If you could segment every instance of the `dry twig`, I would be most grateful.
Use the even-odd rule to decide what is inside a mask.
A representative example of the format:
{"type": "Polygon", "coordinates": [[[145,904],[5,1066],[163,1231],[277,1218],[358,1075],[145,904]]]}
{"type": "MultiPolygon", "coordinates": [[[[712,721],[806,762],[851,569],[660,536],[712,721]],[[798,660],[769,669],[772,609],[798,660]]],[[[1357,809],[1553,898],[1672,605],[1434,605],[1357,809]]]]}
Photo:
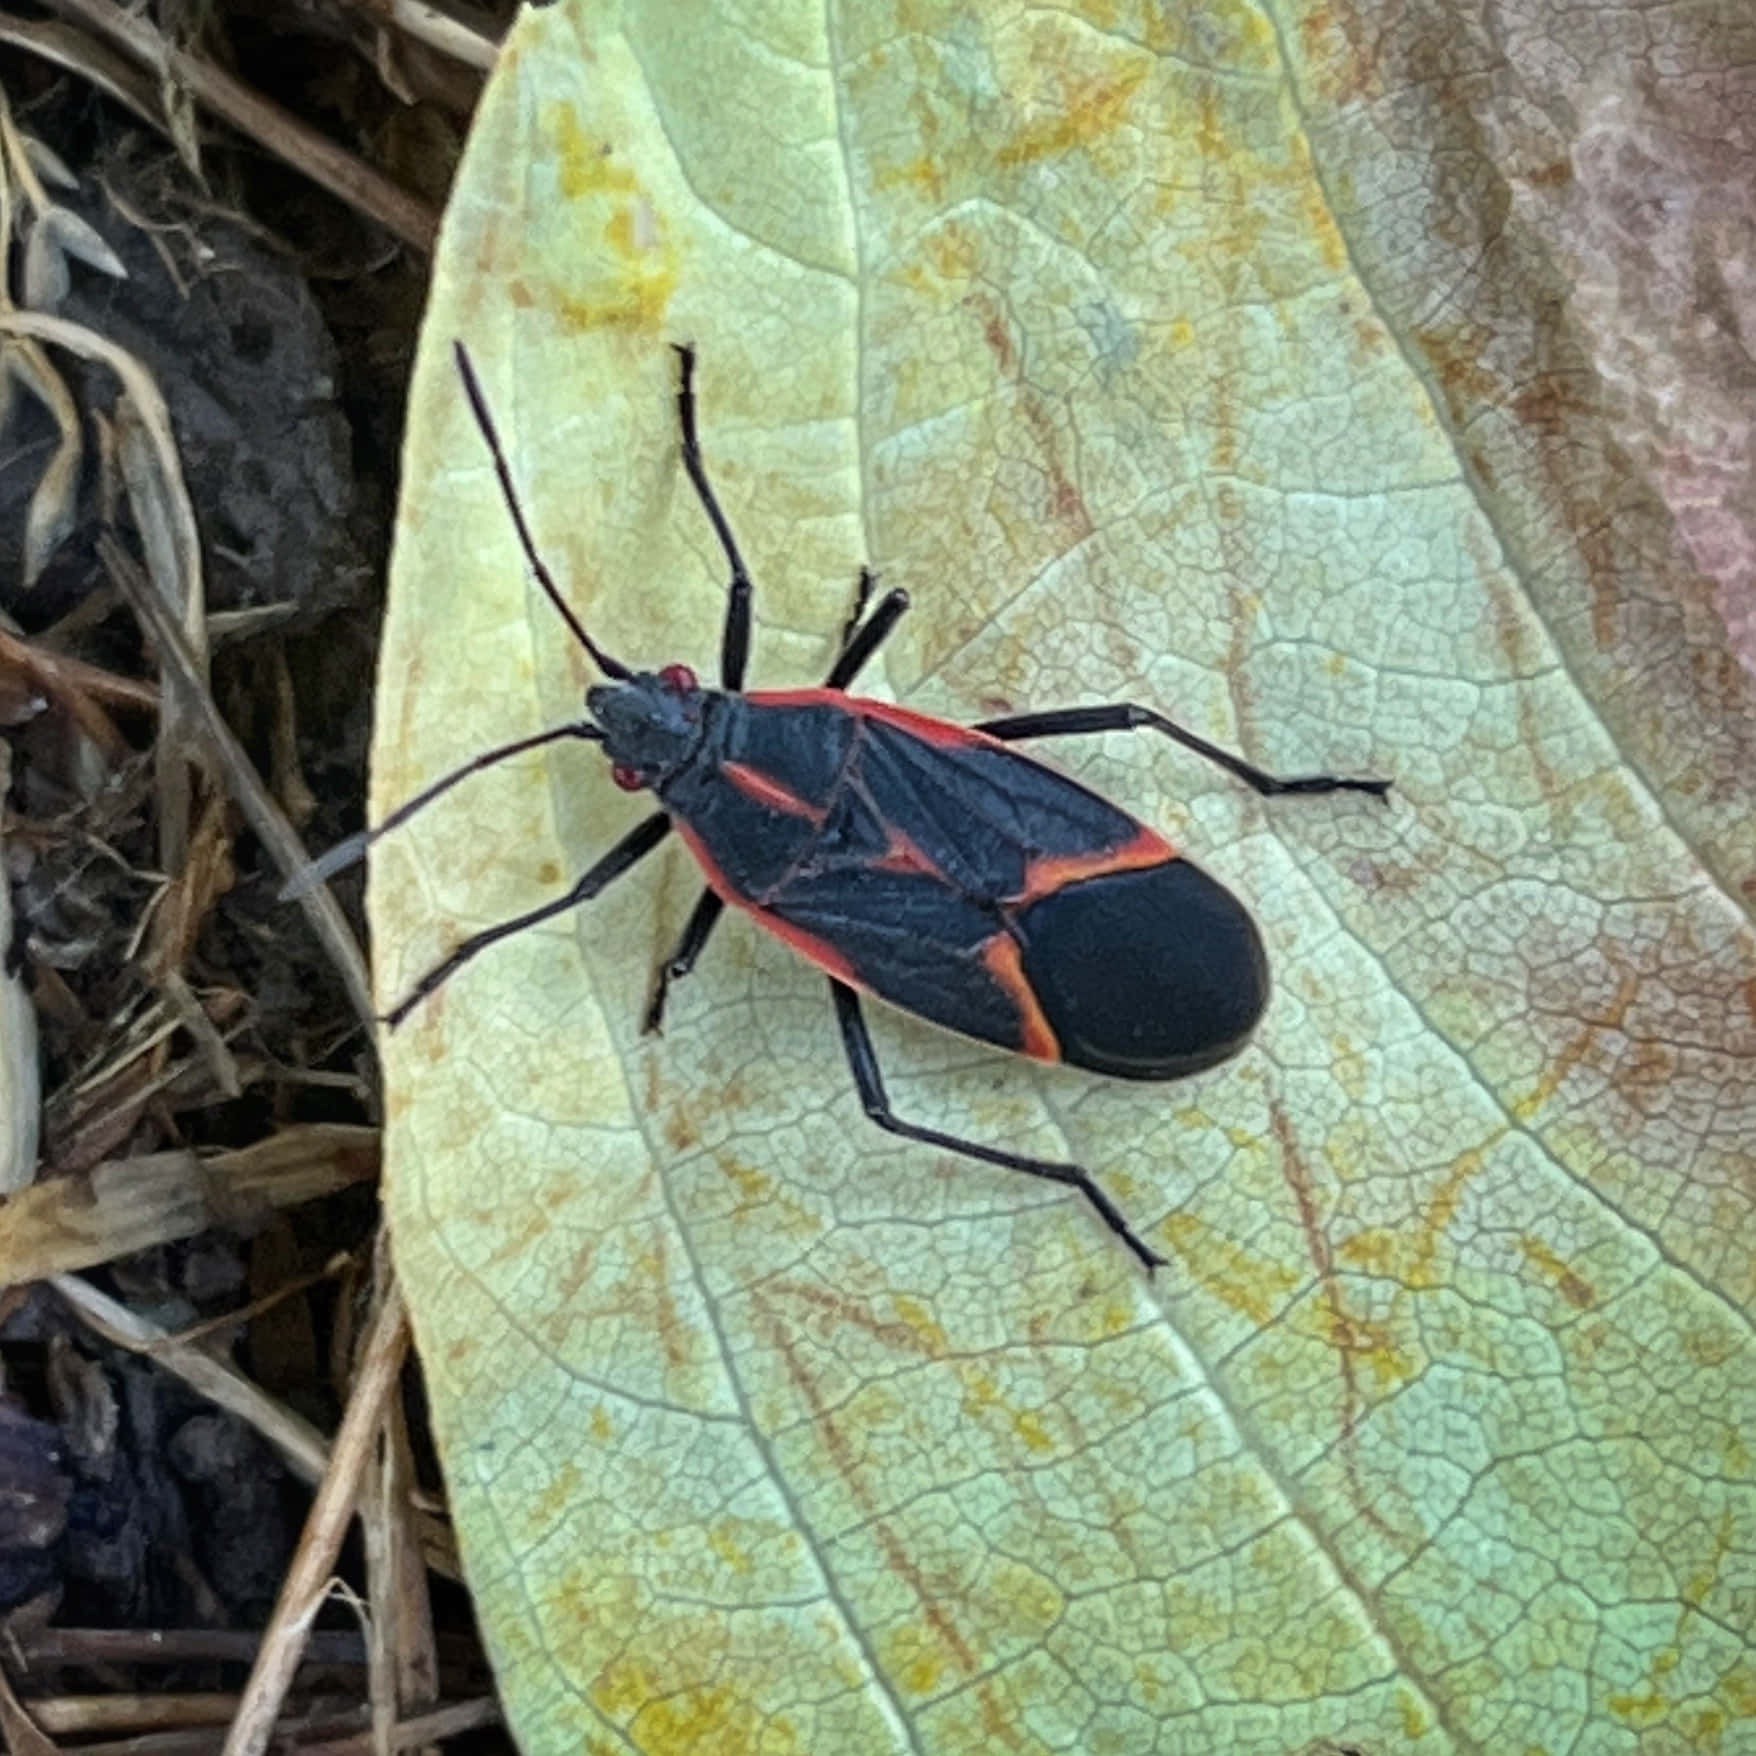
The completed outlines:
{"type": "MultiPolygon", "coordinates": [[[[174,79],[201,104],[351,206],[377,220],[400,240],[429,255],[437,233],[437,214],[427,205],[212,63],[169,42],[142,11],[126,11],[107,0],[51,0],[58,10],[97,32],[142,68],[174,79]]],[[[169,126],[161,114],[156,124],[169,126]]]]}
{"type": "Polygon", "coordinates": [[[0,1732],[5,1733],[5,1746],[11,1756],[60,1756],[59,1748],[41,1729],[15,1696],[4,1674],[0,1669],[0,1732]]]}
{"type": "MultiPolygon", "coordinates": [[[[154,586],[178,630],[192,675],[204,679],[206,666],[200,539],[166,405],[153,377],[132,354],[86,326],[43,312],[12,309],[0,312],[0,333],[58,346],[110,368],[122,385],[118,416],[131,503],[151,560],[154,586]]],[[[172,688],[162,694],[160,715],[161,859],[168,871],[180,870],[186,845],[188,810],[187,776],[180,754],[191,709],[184,692],[172,688]]]]}
{"type": "Polygon", "coordinates": [[[132,1252],[195,1235],[213,1225],[236,1225],[266,1211],[315,1199],[378,1175],[377,1130],[347,1125],[292,1126],[249,1147],[203,1160],[190,1151],[169,1151],[110,1160],[85,1173],[48,1179],[20,1192],[0,1209],[0,1283],[30,1282],[91,1267],[132,1252]]]}
{"type": "Polygon", "coordinates": [[[295,1475],[310,1483],[321,1479],[330,1463],[330,1446],[312,1424],[265,1393],[239,1371],[199,1346],[178,1343],[176,1338],[76,1275],[55,1275],[48,1282],[87,1325],[116,1345],[151,1355],[205,1397],[239,1417],[263,1435],[295,1475]]]}
{"type": "Polygon", "coordinates": [[[388,1746],[390,1732],[400,1716],[433,1708],[439,1697],[438,1658],[426,1578],[416,1532],[411,1495],[417,1482],[402,1405],[393,1399],[386,1408],[384,1443],[372,1461],[360,1503],[369,1597],[374,1612],[368,1632],[369,1669],[368,1684],[374,1731],[388,1746]]]}
{"type": "Polygon", "coordinates": [[[399,1287],[387,1272],[382,1300],[363,1347],[357,1377],[323,1478],[223,1750],[223,1756],[265,1756],[282,1703],[299,1662],[304,1639],[329,1592],[330,1577],[356,1501],[369,1456],[378,1441],[386,1403],[395,1391],[410,1337],[399,1287]]]}
{"type": "MultiPolygon", "coordinates": [[[[283,873],[289,877],[308,865],[309,856],[203,685],[199,687],[199,671],[174,619],[132,561],[110,537],[100,540],[100,554],[155,640],[162,665],[176,673],[194,692],[200,727],[233,796],[283,873]]],[[[370,1028],[376,1021],[364,958],[336,901],[320,884],[300,893],[299,901],[341,975],[360,1018],[370,1028]]]]}

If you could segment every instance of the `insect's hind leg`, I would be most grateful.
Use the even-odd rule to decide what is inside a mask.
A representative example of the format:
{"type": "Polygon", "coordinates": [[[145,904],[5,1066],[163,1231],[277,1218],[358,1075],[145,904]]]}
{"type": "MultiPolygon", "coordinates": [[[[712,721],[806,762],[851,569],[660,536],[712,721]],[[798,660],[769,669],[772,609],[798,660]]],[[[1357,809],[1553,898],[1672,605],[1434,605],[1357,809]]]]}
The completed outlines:
{"type": "Polygon", "coordinates": [[[1147,728],[1158,731],[1233,774],[1261,795],[1318,794],[1352,789],[1384,799],[1393,783],[1387,779],[1336,777],[1328,774],[1287,778],[1276,777],[1151,710],[1130,702],[1023,714],[976,723],[974,729],[1005,741],[1057,735],[1071,735],[1147,728]]]}
{"type": "Polygon", "coordinates": [[[625,873],[662,841],[672,828],[669,815],[661,810],[647,817],[585,872],[565,895],[524,914],[499,923],[464,940],[444,960],[428,971],[382,1019],[392,1028],[397,1027],[423,998],[432,993],[464,965],[494,943],[588,901],[625,873]]]}
{"type": "Polygon", "coordinates": [[[729,692],[742,689],[750,648],[752,584],[729,523],[708,480],[699,442],[694,384],[695,350],[689,345],[673,345],[681,366],[677,402],[683,461],[688,474],[723,551],[731,572],[721,644],[720,685],[729,692]]]}
{"type": "Polygon", "coordinates": [[[1076,1165],[1037,1160],[992,1148],[897,1118],[890,1108],[875,1053],[856,991],[833,978],[830,986],[844,1046],[867,1117],[887,1132],[1077,1189],[1149,1273],[1169,1263],[1143,1241],[1087,1171],[1076,1165]]]}

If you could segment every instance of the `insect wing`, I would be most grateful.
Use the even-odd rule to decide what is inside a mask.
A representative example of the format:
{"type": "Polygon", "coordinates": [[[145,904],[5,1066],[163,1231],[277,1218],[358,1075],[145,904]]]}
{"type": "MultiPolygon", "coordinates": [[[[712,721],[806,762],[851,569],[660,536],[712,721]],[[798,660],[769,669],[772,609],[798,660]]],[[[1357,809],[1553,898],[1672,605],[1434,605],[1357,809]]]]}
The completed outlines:
{"type": "Polygon", "coordinates": [[[902,709],[862,701],[846,704],[859,736],[847,742],[833,789],[817,773],[792,773],[776,731],[796,715],[822,711],[817,691],[752,697],[752,749],[761,748],[776,787],[798,787],[825,802],[811,851],[760,897],[729,896],[770,930],[833,975],[951,1030],[1041,1059],[1060,1059],[1060,1044],[1022,967],[1020,946],[1009,917],[1042,882],[1058,886],[1061,874],[1173,860],[1174,850],[1119,809],[1076,783],[980,734],[902,709]]]}

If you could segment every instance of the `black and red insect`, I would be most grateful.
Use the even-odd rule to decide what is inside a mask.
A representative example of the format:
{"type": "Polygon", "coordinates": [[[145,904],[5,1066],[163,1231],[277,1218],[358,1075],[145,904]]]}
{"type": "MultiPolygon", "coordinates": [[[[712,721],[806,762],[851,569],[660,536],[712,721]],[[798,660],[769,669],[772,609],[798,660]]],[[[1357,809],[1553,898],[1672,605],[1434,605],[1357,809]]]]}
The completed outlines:
{"type": "Polygon", "coordinates": [[[637,673],[599,647],[570,608],[535,548],[492,418],[465,348],[456,346],[457,365],[534,576],[607,681],[586,690],[587,718],[484,752],[315,864],[309,879],[332,873],[463,777],[522,752],[569,737],[602,744],[619,787],[654,792],[660,804],[556,900],[466,938],[386,1015],[392,1027],[469,960],[500,939],[588,901],[677,831],[708,881],[655,985],[643,1026],[658,1027],[670,982],[690,972],[729,903],[826,972],[840,1033],[866,1115],[890,1133],[1076,1188],[1149,1271],[1162,1263],[1083,1167],[1022,1156],[901,1119],[891,1111],[861,1004],[865,992],[948,1029],[1022,1055],[1134,1080],[1172,1080],[1212,1066],[1240,1050],[1262,1014],[1270,987],[1263,945],[1251,916],[1230,892],[1121,808],[1011,747],[1022,738],[1153,728],[1216,763],[1264,795],[1354,790],[1383,797],[1389,781],[1315,776],[1280,780],[1140,705],[1112,704],[1021,714],[964,726],[846,692],[909,606],[900,589],[871,602],[873,576],[862,572],[857,605],[823,685],[812,689],[743,692],[751,629],[751,583],[732,531],[707,479],[698,442],[691,348],[677,348],[682,460],[731,569],[717,689],[704,688],[686,665],[637,673]]]}

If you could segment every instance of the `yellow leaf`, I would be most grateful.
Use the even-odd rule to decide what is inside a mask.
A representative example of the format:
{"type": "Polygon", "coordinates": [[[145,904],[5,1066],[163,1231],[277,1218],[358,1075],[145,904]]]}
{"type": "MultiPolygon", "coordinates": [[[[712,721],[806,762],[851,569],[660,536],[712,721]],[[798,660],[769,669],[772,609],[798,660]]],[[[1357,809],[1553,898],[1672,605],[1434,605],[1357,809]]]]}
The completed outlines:
{"type": "MultiPolygon", "coordinates": [[[[1159,739],[1072,740],[1055,758],[1173,838],[1252,902],[1279,984],[1258,1041],[1234,1063],[1172,1088],[1028,1067],[888,1013],[876,1033],[898,1111],[980,1139],[1085,1162],[1173,1265],[1150,1285],[1083,1204],[1021,1177],[881,1137],[861,1116],[817,974],[732,920],[673,999],[663,1040],[639,1038],[641,1004],[700,882],[672,847],[584,911],[498,945],[446,984],[387,1045],[389,1203],[473,1590],[526,1751],[867,1752],[1728,1751],[1756,1736],[1752,1149],[1756,1127],[1752,654],[1736,596],[1750,528],[1730,290],[1696,292],[1756,186],[1716,165],[1741,112],[1709,7],[1674,22],[1686,91],[1588,9],[1510,41],[1455,8],[768,4],[649,3],[526,12],[487,94],[448,219],[415,389],[377,725],[378,814],[483,748],[576,716],[592,671],[527,575],[449,360],[454,338],[473,349],[541,548],[598,640],[636,664],[715,667],[725,567],[677,457],[674,343],[698,346],[704,451],[757,583],[756,683],[820,680],[864,562],[916,605],[870,675],[872,691],[956,718],[1111,699],[1144,701],[1275,770],[1394,774],[1395,800],[1260,800],[1159,739]],[[1602,84],[1558,95],[1549,68],[1586,66],[1602,84]]],[[[564,745],[472,780],[376,849],[372,889],[380,998],[389,1003],[464,934],[555,896],[639,814],[590,748],[564,745]]]]}

